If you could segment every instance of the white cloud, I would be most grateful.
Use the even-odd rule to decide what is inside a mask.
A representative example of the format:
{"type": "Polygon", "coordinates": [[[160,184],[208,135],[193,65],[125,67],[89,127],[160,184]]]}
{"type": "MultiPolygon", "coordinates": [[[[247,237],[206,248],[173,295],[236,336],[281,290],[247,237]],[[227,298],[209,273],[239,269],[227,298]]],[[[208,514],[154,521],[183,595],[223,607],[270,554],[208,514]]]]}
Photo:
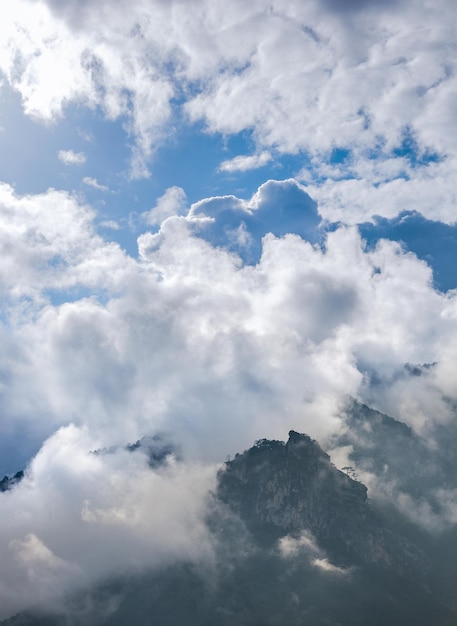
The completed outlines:
{"type": "Polygon", "coordinates": [[[311,555],[316,555],[321,553],[321,551],[312,535],[308,531],[304,531],[297,537],[290,535],[286,535],[279,540],[278,544],[280,555],[284,558],[290,558],[298,556],[301,553],[307,553],[311,555]]]}
{"type": "Polygon", "coordinates": [[[118,223],[113,220],[107,220],[100,222],[100,226],[104,228],[110,229],[115,231],[120,229],[120,227],[118,223]]]}
{"type": "MultiPolygon", "coordinates": [[[[195,214],[167,217],[158,232],[139,236],[140,259],[131,259],[93,232],[94,213],[66,193],[51,191],[39,196],[20,196],[4,185],[1,191],[2,300],[0,373],[1,445],[6,454],[19,456],[42,447],[32,464],[29,478],[8,496],[0,497],[0,574],[5,601],[0,602],[5,616],[44,597],[58,601],[49,590],[58,576],[57,595],[80,584],[79,580],[95,580],[134,562],[146,565],[207,554],[207,543],[199,519],[214,463],[244,448],[260,437],[283,439],[290,428],[305,432],[323,442],[341,427],[338,414],[347,394],[371,399],[411,424],[420,433],[452,418],[447,397],[454,397],[456,337],[455,293],[442,294],[433,290],[429,267],[395,243],[382,241],[375,250],[366,251],[355,228],[341,227],[329,234],[324,249],[293,235],[263,237],[263,252],[258,265],[243,265],[237,256],[194,235],[195,214]],[[181,447],[185,461],[153,473],[139,457],[122,452],[98,457],[87,453],[92,449],[133,442],[145,434],[167,433],[181,447]],[[419,387],[417,377],[402,383],[393,375],[407,363],[440,363],[419,387]],[[381,398],[367,383],[366,371],[374,371],[388,381],[381,398]],[[168,541],[170,526],[179,538],[168,541]],[[55,510],[54,522],[46,513],[55,510]],[[20,443],[13,433],[22,432],[20,443]]],[[[261,208],[271,200],[274,184],[270,182],[246,202],[232,197],[232,202],[261,208]]],[[[290,181],[276,185],[276,202],[286,205],[295,192],[290,181]]],[[[213,206],[216,198],[199,206],[213,206]]]]}
{"type": "Polygon", "coordinates": [[[95,178],[91,177],[84,177],[82,181],[85,184],[101,191],[109,191],[108,187],[99,183],[98,182],[95,178]]]}
{"type": "Polygon", "coordinates": [[[340,575],[345,575],[349,574],[351,570],[339,567],[333,564],[326,558],[322,559],[318,558],[313,561],[313,565],[319,569],[327,573],[335,574],[340,575]]]}
{"type": "MultiPolygon", "coordinates": [[[[329,235],[325,251],[291,234],[282,238],[264,237],[262,258],[257,266],[243,266],[237,257],[193,235],[196,215],[168,217],[157,234],[145,233],[139,237],[140,262],[132,259],[94,233],[92,212],[65,193],[51,191],[41,196],[20,197],[4,186],[2,199],[3,267],[0,277],[3,294],[3,315],[6,319],[5,360],[4,423],[33,423],[36,438],[50,433],[56,424],[89,424],[114,444],[135,440],[148,432],[162,429],[178,433],[197,456],[207,451],[206,438],[215,437],[211,452],[213,460],[234,452],[261,436],[284,437],[285,424],[308,432],[319,439],[335,428],[333,418],[343,394],[357,394],[368,366],[384,374],[395,371],[405,363],[441,362],[445,363],[434,385],[448,393],[455,333],[454,294],[438,294],[432,287],[430,269],[413,255],[403,253],[396,243],[382,241],[374,251],[366,252],[356,230],[341,228],[329,235]],[[63,304],[51,305],[50,292],[63,304]]],[[[406,398],[420,398],[419,394],[402,394],[392,385],[389,409],[405,407],[406,398]]],[[[250,202],[269,202],[270,195],[259,191],[250,202]]],[[[294,189],[283,183],[277,187],[287,196],[294,189]]],[[[405,414],[414,422],[415,403],[405,414]]]]}
{"type": "Polygon", "coordinates": [[[143,453],[131,453],[124,450],[96,455],[91,452],[98,444],[86,430],[70,426],[60,430],[47,441],[29,469],[26,477],[14,491],[1,498],[2,518],[0,522],[2,537],[0,548],[0,620],[27,608],[55,609],[63,605],[68,593],[85,587],[112,574],[139,572],[146,567],[155,567],[181,560],[199,561],[211,559],[212,547],[204,521],[207,494],[214,482],[215,468],[193,464],[183,465],[172,460],[152,472],[143,453]]]}
{"type": "Polygon", "coordinates": [[[347,575],[351,573],[351,569],[339,567],[331,563],[317,544],[313,536],[308,531],[304,531],[297,537],[288,535],[281,538],[278,543],[279,551],[282,558],[289,559],[299,557],[302,559],[307,557],[310,559],[311,565],[326,573],[340,575],[347,575]]]}
{"type": "Polygon", "coordinates": [[[86,161],[86,155],[82,152],[77,153],[72,150],[60,150],[58,154],[58,159],[67,165],[83,165],[86,161]]]}
{"type": "Polygon", "coordinates": [[[368,161],[362,158],[358,159],[349,167],[343,169],[326,167],[319,166],[318,171],[327,179],[319,184],[314,183],[306,168],[298,175],[298,179],[307,184],[307,191],[318,201],[320,210],[323,216],[330,220],[338,220],[353,224],[371,220],[374,215],[393,217],[405,210],[416,210],[427,218],[451,224],[455,222],[455,207],[457,200],[457,189],[454,182],[454,174],[456,163],[456,156],[450,155],[444,161],[430,164],[419,171],[415,170],[405,162],[404,158],[368,161]]]}
{"type": "Polygon", "coordinates": [[[118,269],[122,272],[129,266],[129,262],[118,246],[104,242],[95,232],[93,225],[94,212],[88,206],[80,205],[69,193],[52,190],[40,195],[19,197],[9,185],[0,185],[0,222],[1,228],[0,241],[4,251],[2,267],[0,271],[0,285],[5,304],[10,298],[16,301],[21,298],[43,299],[47,290],[65,290],[76,286],[94,289],[106,289],[116,279],[118,269]]]}
{"type": "Polygon", "coordinates": [[[187,198],[183,189],[176,186],[174,186],[167,189],[162,196],[158,198],[156,206],[149,211],[142,214],[142,217],[145,222],[151,225],[160,225],[166,218],[176,215],[182,215],[185,211],[187,204],[187,198]]]}
{"type": "Polygon", "coordinates": [[[219,167],[220,171],[232,172],[239,171],[246,171],[262,167],[272,160],[271,154],[267,151],[266,151],[253,155],[240,155],[229,160],[226,160],[221,163],[219,167]]]}
{"type": "MultiPolygon", "coordinates": [[[[246,4],[237,0],[227,3],[198,0],[192,3],[151,1],[86,3],[13,0],[2,23],[0,65],[8,81],[21,95],[26,113],[50,121],[65,114],[65,107],[74,102],[92,109],[99,106],[108,119],[126,118],[126,130],[134,139],[131,172],[133,177],[149,175],[148,162],[156,147],[173,131],[174,114],[186,111],[193,121],[204,121],[209,131],[230,135],[251,129],[259,154],[304,152],[327,160],[333,148],[350,148],[356,159],[389,161],[394,147],[399,147],[407,130],[416,139],[418,153],[435,152],[445,160],[456,156],[454,92],[456,77],[454,56],[449,53],[456,38],[453,0],[440,0],[431,5],[425,1],[397,3],[387,9],[380,3],[370,4],[370,10],[340,10],[333,2],[289,2],[277,0],[268,6],[261,0],[246,4]]],[[[225,168],[252,166],[255,161],[227,161],[225,168]]],[[[425,171],[421,165],[412,172],[413,181],[425,171]]]]}

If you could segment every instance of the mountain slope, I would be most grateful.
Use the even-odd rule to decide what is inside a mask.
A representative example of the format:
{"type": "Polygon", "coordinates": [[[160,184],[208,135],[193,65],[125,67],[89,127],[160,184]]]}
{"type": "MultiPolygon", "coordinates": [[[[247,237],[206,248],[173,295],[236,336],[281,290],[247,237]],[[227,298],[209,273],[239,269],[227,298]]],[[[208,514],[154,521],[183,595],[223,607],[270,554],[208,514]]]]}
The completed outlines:
{"type": "MultiPolygon", "coordinates": [[[[21,615],[2,623],[9,626],[144,626],[154,624],[161,626],[304,626],[404,626],[408,624],[446,626],[457,626],[457,615],[452,584],[436,584],[440,568],[451,582],[455,571],[448,547],[455,541],[455,532],[450,532],[445,540],[432,538],[397,514],[387,514],[368,498],[366,486],[335,468],[327,454],[308,436],[290,430],[288,442],[260,440],[251,448],[224,464],[218,474],[217,487],[208,510],[207,524],[213,536],[214,560],[198,565],[184,562],[165,568],[128,577],[119,576],[92,590],[80,593],[69,600],[65,615],[21,615]]],[[[366,407],[353,416],[353,428],[374,432],[380,441],[371,462],[381,463],[383,454],[414,441],[413,433],[391,418],[373,413],[366,407]],[[386,439],[386,451],[381,444],[383,431],[386,439]],[[369,427],[362,426],[367,415],[369,427]]],[[[369,464],[368,441],[366,437],[356,460],[369,464]]]]}

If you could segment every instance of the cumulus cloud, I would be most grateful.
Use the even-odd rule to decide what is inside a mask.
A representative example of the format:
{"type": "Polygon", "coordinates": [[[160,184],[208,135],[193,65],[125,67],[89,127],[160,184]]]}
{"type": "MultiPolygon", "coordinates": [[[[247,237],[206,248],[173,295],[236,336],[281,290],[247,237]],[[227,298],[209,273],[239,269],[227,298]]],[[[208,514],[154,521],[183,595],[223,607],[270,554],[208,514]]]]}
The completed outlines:
{"type": "MultiPolygon", "coordinates": [[[[428,171],[425,155],[433,155],[445,164],[456,157],[456,141],[449,129],[455,127],[455,60],[449,52],[455,39],[453,0],[440,0],[432,5],[425,2],[340,2],[333,0],[302,3],[277,0],[268,6],[261,0],[245,4],[237,0],[227,4],[205,0],[164,3],[158,0],[108,3],[55,2],[51,0],[13,0],[2,24],[0,66],[9,83],[20,93],[26,113],[50,121],[63,115],[69,103],[100,109],[108,119],[124,119],[127,133],[133,137],[131,172],[134,177],[149,175],[148,163],[156,147],[173,132],[174,121],[186,113],[191,121],[203,121],[208,131],[228,135],[251,130],[257,148],[255,156],[236,157],[221,164],[226,172],[265,164],[269,153],[304,153],[329,165],[335,149],[350,149],[353,161],[379,166],[389,162],[389,179],[403,185],[406,200],[412,203],[421,195],[415,190],[428,171]],[[405,136],[412,137],[416,162],[405,178],[405,160],[400,158],[405,136]]],[[[435,167],[435,171],[445,182],[448,166],[435,167]]],[[[313,178],[319,180],[320,166],[312,167],[313,178]]],[[[377,199],[376,186],[370,191],[377,199]]],[[[382,195],[376,204],[383,205],[382,195]]],[[[347,162],[340,169],[347,171],[347,162]]]]}
{"type": "MultiPolygon", "coordinates": [[[[244,447],[261,435],[283,438],[285,425],[310,432],[319,439],[334,427],[333,419],[341,394],[356,394],[372,369],[385,377],[407,363],[424,363],[452,361],[454,295],[441,295],[433,289],[430,267],[394,242],[381,241],[373,250],[366,250],[356,228],[340,228],[328,234],[325,242],[309,242],[294,234],[258,232],[258,221],[248,221],[250,213],[259,218],[278,207],[290,207],[292,223],[319,225],[319,217],[313,202],[300,187],[289,181],[264,185],[251,200],[214,198],[193,206],[188,216],[167,217],[158,232],[139,236],[139,260],[128,257],[116,246],[105,242],[92,230],[92,212],[64,193],[53,192],[37,197],[18,197],[8,188],[4,188],[3,269],[4,313],[8,318],[5,334],[4,423],[31,424],[38,439],[61,423],[89,424],[112,444],[133,441],[149,432],[162,429],[179,434],[192,454],[208,454],[215,459],[244,447]],[[215,244],[197,224],[215,219],[224,233],[224,219],[233,230],[232,209],[245,220],[247,237],[258,237],[261,254],[256,264],[244,264],[228,238],[215,244]],[[15,267],[14,281],[8,267],[15,267]]],[[[400,406],[401,394],[392,383],[391,407],[400,406]]],[[[446,385],[445,366],[437,382],[443,390],[446,385]]],[[[415,402],[405,414],[413,421],[415,402]]],[[[420,398],[414,393],[401,397],[404,410],[407,397],[420,398]]]]}
{"type": "MultiPolygon", "coordinates": [[[[233,197],[209,198],[193,205],[187,215],[173,215],[167,206],[158,232],[145,232],[138,238],[139,256],[135,260],[94,232],[94,212],[67,193],[52,191],[36,196],[21,196],[5,185],[1,190],[2,301],[0,398],[2,462],[24,462],[37,452],[25,481],[0,499],[3,575],[6,579],[4,615],[45,597],[52,599],[53,580],[62,581],[58,594],[106,575],[133,561],[145,566],[175,558],[196,558],[208,545],[200,523],[204,498],[215,472],[212,464],[264,437],[282,439],[290,427],[309,434],[323,443],[342,427],[339,415],[348,394],[366,399],[407,421],[419,434],[451,421],[456,340],[455,292],[444,294],[433,289],[431,268],[395,242],[380,240],[374,248],[367,247],[356,227],[338,226],[316,239],[322,221],[316,206],[302,186],[290,180],[266,182],[249,200],[233,197]],[[164,433],[181,448],[183,461],[151,472],[141,454],[130,456],[123,448],[143,436],[164,433]],[[204,224],[216,224],[216,235],[241,224],[260,247],[259,259],[245,263],[227,236],[219,241],[206,233],[204,224]],[[407,363],[438,363],[419,385],[417,377],[399,378],[394,375],[407,363]],[[171,519],[176,519],[179,541],[167,541],[171,519]],[[118,452],[94,457],[89,450],[118,446],[118,452]],[[303,237],[286,231],[303,226],[303,237]],[[386,381],[381,395],[376,380],[386,381]]],[[[167,193],[173,202],[184,198],[177,189],[167,193]]]]}
{"type": "Polygon", "coordinates": [[[250,199],[244,200],[232,196],[209,198],[193,204],[188,217],[194,218],[193,227],[198,234],[215,245],[224,246],[240,255],[245,262],[256,262],[260,259],[262,248],[262,239],[268,232],[280,237],[288,233],[294,233],[313,243],[319,242],[323,235],[320,230],[322,220],[315,202],[297,182],[293,179],[284,181],[266,181],[250,199]]]}
{"type": "Polygon", "coordinates": [[[361,234],[371,245],[382,238],[396,241],[400,241],[420,258],[424,260],[433,268],[435,286],[443,290],[449,290],[457,287],[457,282],[453,270],[457,253],[457,224],[448,225],[438,221],[427,220],[419,213],[415,211],[403,211],[396,217],[390,220],[378,216],[374,218],[373,223],[364,223],[359,226],[361,234]]]}
{"type": "Polygon", "coordinates": [[[3,261],[0,273],[0,283],[5,306],[10,299],[29,298],[43,299],[51,290],[63,290],[78,286],[93,289],[109,287],[112,280],[116,281],[117,270],[122,271],[129,266],[128,260],[117,245],[105,243],[96,233],[93,223],[95,214],[91,208],[81,204],[68,193],[51,190],[41,195],[29,196],[18,196],[11,187],[2,183],[0,187],[0,213],[1,233],[0,238],[3,251],[3,261]],[[111,273],[111,279],[106,272],[111,273]]]}
{"type": "Polygon", "coordinates": [[[86,161],[86,155],[82,152],[77,153],[72,150],[61,150],[58,154],[58,158],[66,165],[83,165],[86,161]]]}
{"type": "Polygon", "coordinates": [[[149,211],[144,213],[142,216],[145,222],[151,225],[160,225],[165,219],[174,215],[184,214],[187,203],[187,198],[183,189],[176,186],[174,186],[167,189],[161,197],[157,200],[157,204],[149,211]]]}
{"type": "Polygon", "coordinates": [[[455,204],[457,199],[453,176],[456,160],[451,154],[446,160],[435,163],[431,163],[423,168],[413,170],[400,159],[395,163],[390,160],[382,162],[372,162],[359,159],[358,171],[349,176],[347,170],[338,173],[326,171],[322,173],[325,180],[320,184],[314,184],[307,171],[301,172],[297,179],[307,183],[308,192],[318,201],[322,215],[328,219],[352,224],[372,220],[377,215],[392,219],[404,210],[417,211],[430,220],[438,220],[448,224],[455,223],[455,204]]]}

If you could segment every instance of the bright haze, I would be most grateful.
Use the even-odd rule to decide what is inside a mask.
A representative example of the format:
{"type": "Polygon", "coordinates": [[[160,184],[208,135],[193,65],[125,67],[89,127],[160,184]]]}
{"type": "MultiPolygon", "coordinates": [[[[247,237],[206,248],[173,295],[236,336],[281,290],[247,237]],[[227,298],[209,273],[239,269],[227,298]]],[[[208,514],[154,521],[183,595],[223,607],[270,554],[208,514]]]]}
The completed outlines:
{"type": "MultiPolygon", "coordinates": [[[[422,438],[455,418],[457,344],[457,131],[457,26],[455,0],[249,0],[9,0],[2,5],[0,23],[0,410],[0,478],[26,468],[24,481],[0,498],[0,620],[35,605],[60,606],[66,594],[116,573],[185,560],[211,559],[211,543],[204,524],[205,502],[218,463],[262,437],[284,439],[291,427],[325,443],[341,428],[340,409],[350,396],[406,422],[422,438]],[[159,437],[177,451],[167,464],[151,470],[145,455],[125,448],[144,437],[159,437]]],[[[451,521],[457,521],[457,493],[447,493],[451,521]]]]}

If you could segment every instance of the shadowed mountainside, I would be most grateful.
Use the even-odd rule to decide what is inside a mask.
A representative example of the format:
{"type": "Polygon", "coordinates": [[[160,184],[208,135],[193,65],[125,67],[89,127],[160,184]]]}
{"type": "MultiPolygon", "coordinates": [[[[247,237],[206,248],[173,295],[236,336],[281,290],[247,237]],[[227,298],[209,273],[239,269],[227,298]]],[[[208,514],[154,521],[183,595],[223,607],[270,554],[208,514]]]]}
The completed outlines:
{"type": "MultiPolygon", "coordinates": [[[[455,563],[449,556],[449,547],[455,544],[455,532],[450,531],[444,539],[430,536],[398,513],[393,514],[368,498],[366,486],[335,468],[328,455],[308,436],[291,431],[287,442],[260,440],[252,447],[224,464],[218,474],[217,489],[210,499],[207,521],[214,543],[214,561],[201,565],[183,563],[129,577],[116,577],[95,589],[77,594],[69,600],[65,615],[22,614],[2,623],[9,626],[122,626],[126,624],[172,626],[225,626],[236,624],[240,626],[367,626],[403,626],[407,624],[447,626],[457,625],[457,609],[454,598],[455,563]]],[[[375,467],[384,462],[383,453],[395,455],[398,447],[415,452],[419,442],[407,426],[355,403],[346,417],[349,425],[342,445],[358,430],[364,432],[358,453],[356,437],[352,438],[354,461],[375,467]],[[373,449],[370,462],[368,439],[370,433],[380,440],[373,449]]]]}

